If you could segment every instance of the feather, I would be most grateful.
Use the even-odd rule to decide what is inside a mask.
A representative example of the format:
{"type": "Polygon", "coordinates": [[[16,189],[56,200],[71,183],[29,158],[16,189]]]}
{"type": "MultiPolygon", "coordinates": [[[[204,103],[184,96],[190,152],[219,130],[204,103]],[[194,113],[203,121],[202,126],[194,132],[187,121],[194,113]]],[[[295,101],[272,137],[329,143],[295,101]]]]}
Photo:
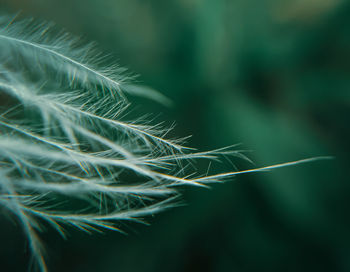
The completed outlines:
{"type": "Polygon", "coordinates": [[[29,240],[29,244],[37,265],[41,271],[47,271],[44,256],[45,252],[38,236],[44,220],[65,237],[64,225],[72,226],[87,232],[109,229],[121,231],[116,224],[122,220],[142,221],[142,217],[153,214],[177,205],[178,194],[177,185],[205,186],[213,182],[219,182],[242,173],[257,172],[312,161],[304,160],[245,171],[209,175],[197,173],[192,166],[193,161],[200,159],[218,160],[220,156],[230,155],[247,158],[233,147],[204,152],[195,152],[191,149],[183,146],[183,139],[166,139],[169,128],[151,124],[147,118],[128,121],[123,117],[129,106],[123,92],[150,97],[165,103],[169,102],[165,97],[153,91],[130,83],[130,77],[125,76],[125,70],[116,65],[102,66],[103,59],[97,54],[93,45],[82,45],[79,40],[64,32],[55,32],[51,25],[28,20],[16,22],[3,16],[0,21],[0,125],[0,204],[16,215],[29,240]]]}

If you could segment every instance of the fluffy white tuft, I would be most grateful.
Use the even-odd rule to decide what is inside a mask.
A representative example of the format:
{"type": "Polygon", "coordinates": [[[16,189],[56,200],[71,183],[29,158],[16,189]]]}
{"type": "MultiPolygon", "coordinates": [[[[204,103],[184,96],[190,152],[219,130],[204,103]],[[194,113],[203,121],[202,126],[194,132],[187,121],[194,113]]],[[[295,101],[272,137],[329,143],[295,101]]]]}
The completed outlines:
{"type": "Polygon", "coordinates": [[[162,95],[131,84],[123,69],[115,65],[101,66],[103,61],[92,45],[82,46],[79,40],[61,32],[56,32],[47,24],[39,24],[31,20],[15,22],[7,17],[0,17],[0,204],[18,217],[29,240],[30,248],[41,271],[47,271],[42,245],[38,236],[43,222],[47,222],[64,236],[64,226],[72,226],[87,232],[104,229],[120,230],[116,224],[122,220],[133,220],[142,221],[143,217],[176,205],[177,194],[176,187],[180,185],[206,186],[210,183],[222,181],[228,177],[247,172],[260,171],[288,165],[286,164],[240,172],[222,173],[208,176],[196,173],[191,166],[191,161],[199,159],[214,160],[223,155],[244,156],[232,147],[206,152],[196,152],[181,145],[182,140],[172,140],[165,137],[169,130],[143,121],[126,121],[123,117],[129,106],[123,92],[147,96],[163,102],[168,102],[162,95]]]}

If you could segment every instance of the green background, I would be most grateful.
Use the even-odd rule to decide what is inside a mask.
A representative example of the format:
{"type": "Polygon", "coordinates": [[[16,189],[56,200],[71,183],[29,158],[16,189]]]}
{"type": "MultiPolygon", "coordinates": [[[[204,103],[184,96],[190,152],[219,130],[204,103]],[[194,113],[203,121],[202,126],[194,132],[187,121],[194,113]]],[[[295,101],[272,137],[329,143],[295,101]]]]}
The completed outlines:
{"type": "MultiPolygon", "coordinates": [[[[46,245],[50,271],[236,271],[350,271],[350,220],[348,211],[350,202],[349,161],[350,141],[350,2],[345,0],[98,0],[0,0],[0,12],[14,14],[21,10],[20,17],[29,16],[55,22],[58,26],[89,41],[96,41],[103,52],[111,53],[119,64],[140,75],[137,81],[160,91],[174,102],[171,108],[138,98],[134,100],[134,113],[152,113],[169,124],[177,120],[173,135],[182,136],[192,135],[187,144],[204,151],[238,143],[244,144],[239,148],[250,150],[248,154],[257,167],[321,155],[335,156],[333,161],[322,161],[263,173],[241,176],[224,184],[212,186],[211,190],[195,188],[181,188],[185,205],[147,219],[151,226],[126,223],[121,226],[129,235],[111,232],[89,236],[71,228],[69,239],[65,241],[49,228],[42,237],[46,245]]],[[[29,260],[25,239],[18,224],[1,217],[0,258],[2,271],[26,271],[29,260]]],[[[224,160],[222,165],[213,166],[218,171],[232,171],[233,166],[224,160]]],[[[238,169],[246,169],[255,166],[239,160],[233,160],[238,169]]],[[[203,172],[208,165],[197,165],[203,172]]]]}

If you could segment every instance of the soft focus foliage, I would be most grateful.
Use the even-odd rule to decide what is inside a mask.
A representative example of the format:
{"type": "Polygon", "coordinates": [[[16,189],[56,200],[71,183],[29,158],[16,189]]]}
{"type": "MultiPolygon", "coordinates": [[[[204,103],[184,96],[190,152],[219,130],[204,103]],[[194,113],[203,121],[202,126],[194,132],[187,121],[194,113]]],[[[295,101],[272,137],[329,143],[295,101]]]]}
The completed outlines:
{"type": "MultiPolygon", "coordinates": [[[[3,9],[14,13],[20,9],[26,14],[54,21],[79,35],[87,36],[89,40],[97,40],[106,51],[112,51],[123,65],[141,74],[141,80],[161,91],[174,101],[175,107],[169,111],[150,102],[143,102],[143,112],[164,112],[162,119],[177,120],[176,135],[193,134],[192,145],[205,150],[240,142],[253,151],[249,155],[258,165],[329,153],[337,158],[333,163],[305,166],[297,171],[285,169],[268,175],[241,177],[240,183],[228,183],[209,191],[184,191],[189,205],[184,209],[177,209],[161,216],[147,229],[132,226],[140,235],[96,237],[76,236],[64,243],[50,233],[43,238],[49,243],[48,250],[57,258],[50,261],[57,271],[94,271],[98,270],[143,271],[279,271],[287,269],[301,271],[349,271],[350,220],[346,208],[349,204],[350,187],[348,183],[349,123],[350,6],[347,1],[311,0],[300,1],[254,0],[182,1],[100,0],[59,0],[38,1],[34,0],[3,0],[3,9]]],[[[5,221],[2,225],[3,230],[1,255],[8,266],[23,270],[20,260],[26,259],[26,255],[18,256],[18,249],[22,245],[16,229],[9,227],[5,221]]],[[[211,166],[213,170],[229,171],[230,166],[211,166]]],[[[206,172],[207,163],[197,167],[206,172]]],[[[239,162],[239,168],[247,166],[239,162]]]]}

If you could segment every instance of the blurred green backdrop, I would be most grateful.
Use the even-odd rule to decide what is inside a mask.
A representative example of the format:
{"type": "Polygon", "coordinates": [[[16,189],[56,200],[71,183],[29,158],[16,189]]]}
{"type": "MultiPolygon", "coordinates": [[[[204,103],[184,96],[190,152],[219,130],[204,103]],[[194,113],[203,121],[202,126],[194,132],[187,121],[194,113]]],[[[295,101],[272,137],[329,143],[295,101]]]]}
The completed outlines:
{"type": "MultiPolygon", "coordinates": [[[[167,108],[149,101],[134,98],[135,113],[153,113],[170,124],[175,120],[177,124],[173,134],[179,136],[193,135],[188,144],[203,151],[242,142],[244,149],[251,150],[249,157],[259,166],[321,155],[333,155],[336,159],[271,172],[243,176],[222,185],[214,185],[211,190],[192,188],[182,188],[185,205],[148,219],[152,226],[125,224],[122,228],[128,232],[127,236],[112,232],[90,236],[71,229],[71,237],[65,242],[50,229],[44,235],[51,271],[202,271],[350,271],[350,218],[348,212],[350,201],[349,165],[350,137],[350,2],[345,0],[170,0],[166,1],[146,0],[0,0],[1,13],[14,13],[21,11],[21,16],[30,16],[56,22],[58,26],[87,40],[97,41],[103,51],[112,53],[120,64],[141,75],[138,81],[161,91],[174,102],[173,107],[167,108]]],[[[28,257],[20,227],[1,217],[0,254],[2,271],[27,271],[28,257]]],[[[241,170],[253,166],[240,161],[233,161],[241,170]]],[[[217,170],[231,171],[233,166],[225,162],[217,170]]]]}

